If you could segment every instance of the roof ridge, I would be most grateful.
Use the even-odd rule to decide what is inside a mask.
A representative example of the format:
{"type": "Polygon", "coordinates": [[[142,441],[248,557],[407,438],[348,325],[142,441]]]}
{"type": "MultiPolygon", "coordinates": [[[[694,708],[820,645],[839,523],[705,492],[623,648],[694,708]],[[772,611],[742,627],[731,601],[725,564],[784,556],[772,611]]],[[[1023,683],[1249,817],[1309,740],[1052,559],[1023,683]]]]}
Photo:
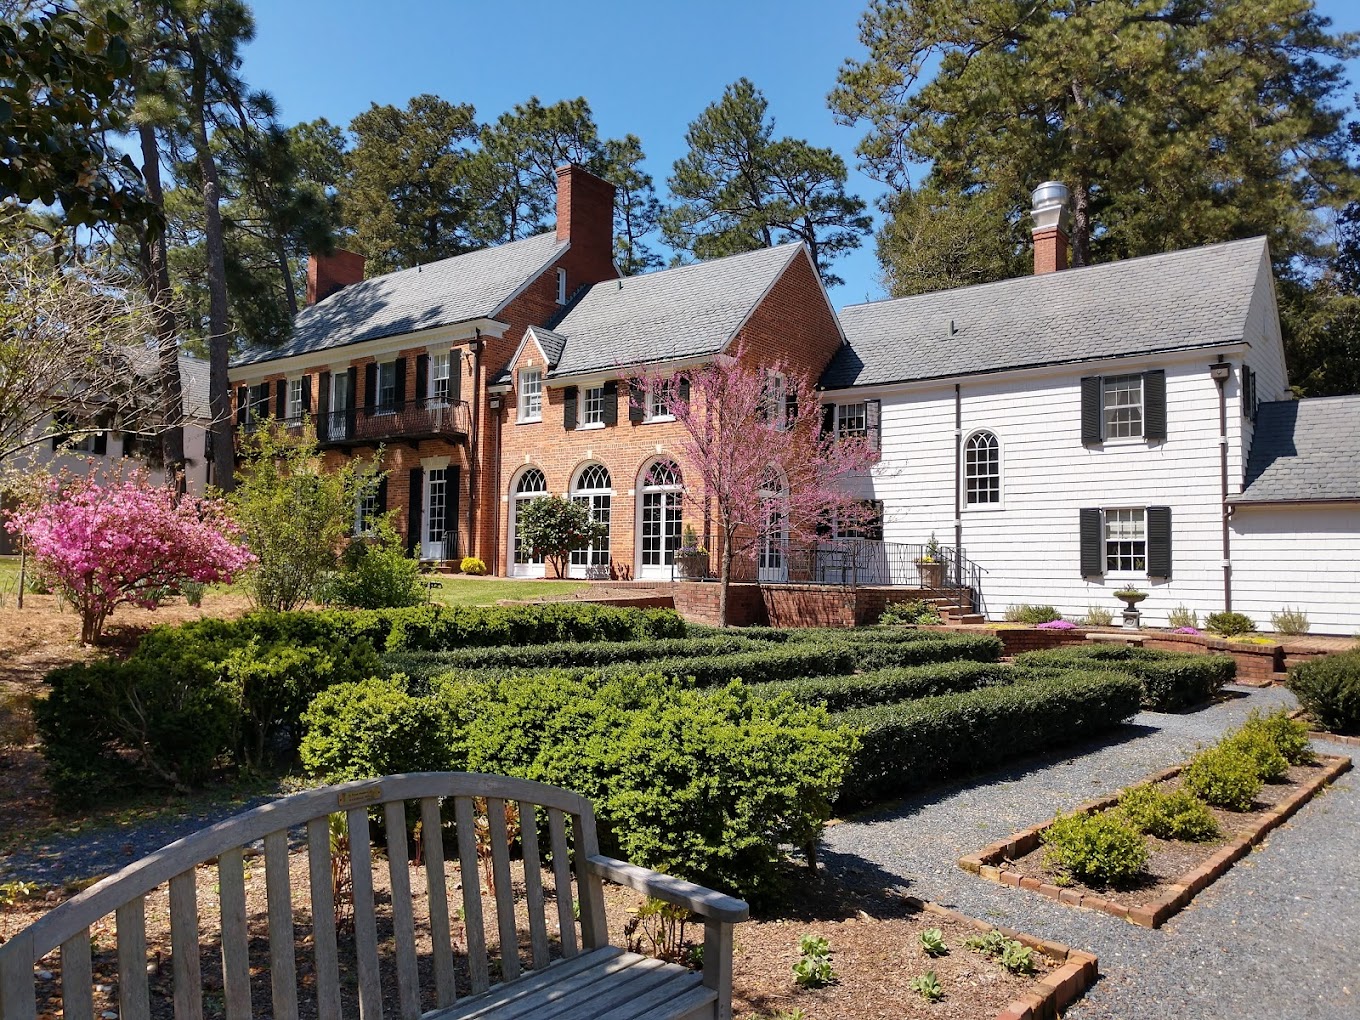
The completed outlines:
{"type": "Polygon", "coordinates": [[[679,275],[682,271],[700,269],[748,258],[767,255],[772,252],[803,247],[805,243],[800,240],[781,243],[710,259],[705,259],[679,265],[668,266],[651,272],[602,281],[591,286],[616,286],[622,283],[655,279],[667,275],[679,275]]]}

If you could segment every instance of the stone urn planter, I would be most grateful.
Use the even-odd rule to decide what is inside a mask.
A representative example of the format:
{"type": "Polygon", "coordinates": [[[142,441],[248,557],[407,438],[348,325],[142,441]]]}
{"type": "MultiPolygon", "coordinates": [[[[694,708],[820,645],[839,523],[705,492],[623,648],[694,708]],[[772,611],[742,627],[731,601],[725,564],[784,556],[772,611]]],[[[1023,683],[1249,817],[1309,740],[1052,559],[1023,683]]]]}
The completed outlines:
{"type": "Polygon", "coordinates": [[[1138,604],[1148,597],[1148,593],[1131,588],[1114,592],[1114,596],[1126,604],[1122,614],[1122,626],[1127,629],[1138,629],[1140,625],[1141,614],[1137,608],[1138,604]]]}
{"type": "Polygon", "coordinates": [[[942,561],[921,559],[917,561],[920,583],[923,588],[938,589],[943,587],[945,565],[942,561]]]}

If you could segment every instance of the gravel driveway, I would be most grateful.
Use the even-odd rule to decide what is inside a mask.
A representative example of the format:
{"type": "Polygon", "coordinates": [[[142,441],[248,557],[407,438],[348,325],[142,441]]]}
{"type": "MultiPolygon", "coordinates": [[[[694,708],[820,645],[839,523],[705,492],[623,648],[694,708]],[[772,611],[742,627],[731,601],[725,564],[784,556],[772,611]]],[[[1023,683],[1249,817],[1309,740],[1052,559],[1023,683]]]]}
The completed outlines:
{"type": "MultiPolygon", "coordinates": [[[[1097,953],[1103,978],[1065,1015],[1073,1020],[1157,1018],[1355,1019],[1360,1013],[1360,899],[1356,844],[1360,831],[1360,795],[1354,773],[1349,772],[1159,930],[1141,928],[1100,913],[1068,907],[1027,891],[1000,886],[961,871],[957,857],[1181,760],[1256,709],[1295,704],[1287,690],[1228,687],[1235,698],[1188,714],[1142,713],[1111,737],[961,784],[944,787],[832,827],[827,833],[827,865],[851,881],[876,887],[895,886],[974,916],[1097,953]]],[[[1318,744],[1318,750],[1348,755],[1347,747],[1318,744]]]]}

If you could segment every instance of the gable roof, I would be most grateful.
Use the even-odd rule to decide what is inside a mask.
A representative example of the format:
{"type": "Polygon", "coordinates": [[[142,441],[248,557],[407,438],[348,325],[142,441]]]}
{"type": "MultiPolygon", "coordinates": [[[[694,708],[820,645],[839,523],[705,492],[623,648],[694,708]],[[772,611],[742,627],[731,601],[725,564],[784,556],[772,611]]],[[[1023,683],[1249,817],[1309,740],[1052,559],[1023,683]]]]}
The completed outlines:
{"type": "Polygon", "coordinates": [[[482,318],[494,318],[504,305],[567,250],[568,242],[558,240],[554,231],[364,280],[346,287],[297,313],[289,340],[277,347],[248,349],[232,362],[237,367],[482,318]]]}
{"type": "Polygon", "coordinates": [[[771,248],[594,284],[554,327],[553,334],[566,339],[551,375],[559,377],[632,365],[707,356],[723,350],[780,276],[804,249],[800,241],[771,248]]]}
{"type": "Polygon", "coordinates": [[[1265,239],[1259,237],[1193,249],[847,307],[840,314],[848,342],[824,372],[820,385],[830,388],[912,381],[1212,346],[1242,340],[1253,293],[1268,253],[1265,239]]]}
{"type": "MultiPolygon", "coordinates": [[[[209,396],[210,365],[207,360],[179,353],[178,362],[180,371],[182,408],[185,418],[197,422],[210,421],[212,417],[209,396]]],[[[133,373],[149,387],[154,387],[159,369],[158,354],[145,346],[129,350],[129,358],[133,373]]]]}
{"type": "Polygon", "coordinates": [[[1229,498],[1234,504],[1315,501],[1360,501],[1360,395],[1260,403],[1248,462],[1244,492],[1229,498]]]}

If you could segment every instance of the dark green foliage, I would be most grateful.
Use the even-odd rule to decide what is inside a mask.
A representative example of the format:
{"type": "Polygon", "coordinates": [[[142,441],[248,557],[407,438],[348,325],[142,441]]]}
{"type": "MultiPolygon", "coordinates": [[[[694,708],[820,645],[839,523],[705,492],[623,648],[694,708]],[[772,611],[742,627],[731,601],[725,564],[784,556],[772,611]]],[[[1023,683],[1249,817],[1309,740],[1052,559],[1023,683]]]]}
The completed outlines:
{"type": "Polygon", "coordinates": [[[1263,784],[1254,758],[1241,748],[1221,743],[1199,753],[1186,768],[1182,774],[1184,790],[1209,804],[1237,811],[1249,811],[1263,784]]]}
{"type": "Polygon", "coordinates": [[[1115,812],[1097,813],[1079,813],[1060,815],[1042,835],[1049,848],[1045,858],[1046,863],[1089,885],[1127,885],[1142,873],[1150,856],[1143,836],[1115,812]]]}
{"type": "Polygon", "coordinates": [[[419,561],[405,554],[404,541],[387,518],[376,521],[372,535],[352,539],[340,561],[340,570],[329,578],[323,589],[326,600],[342,606],[365,609],[401,608],[422,605],[429,599],[420,575],[419,561]]]}
{"type": "Polygon", "coordinates": [[[916,625],[923,624],[936,625],[942,622],[938,609],[933,603],[917,600],[910,600],[901,602],[894,602],[885,607],[877,622],[881,625],[916,625]]]}
{"type": "Polygon", "coordinates": [[[857,707],[905,701],[1015,682],[1019,678],[1011,666],[998,663],[959,661],[918,666],[882,669],[858,675],[805,677],[788,681],[754,685],[751,690],[762,697],[787,693],[800,703],[821,704],[833,712],[857,707]]]}
{"type": "Polygon", "coordinates": [[[1058,649],[1024,653],[1015,657],[1015,665],[1036,669],[1050,668],[1065,669],[1093,668],[1118,670],[1138,677],[1144,688],[1142,707],[1157,711],[1172,711],[1202,703],[1210,698],[1235,677],[1236,666],[1232,656],[1185,654],[1111,644],[1075,644],[1058,649]]]}
{"type": "Polygon", "coordinates": [[[1209,615],[1206,619],[1205,629],[1211,633],[1224,637],[1230,637],[1255,632],[1257,628],[1254,622],[1244,614],[1236,612],[1218,612],[1209,615]]]}
{"type": "Polygon", "coordinates": [[[1360,734],[1360,651],[1350,651],[1305,661],[1291,667],[1288,685],[1298,698],[1309,718],[1322,730],[1343,734],[1360,734]]]}
{"type": "Polygon", "coordinates": [[[1308,738],[1308,726],[1303,720],[1291,718],[1289,712],[1282,707],[1264,715],[1258,710],[1254,709],[1239,729],[1243,733],[1259,732],[1269,740],[1290,765],[1310,765],[1317,760],[1308,738]]]}
{"type": "Polygon", "coordinates": [[[1218,824],[1204,803],[1184,790],[1167,791],[1155,786],[1145,784],[1129,788],[1120,796],[1119,811],[1138,831],[1164,839],[1200,842],[1217,838],[1220,833],[1218,824]]]}
{"type": "Polygon", "coordinates": [[[1053,606],[1041,605],[1020,604],[1009,607],[1005,612],[1004,617],[1007,622],[1015,622],[1035,625],[1043,623],[1053,622],[1062,619],[1061,615],[1053,606]]]}
{"type": "Polygon", "coordinates": [[[861,746],[837,801],[838,808],[858,806],[901,795],[947,776],[986,768],[1012,759],[1082,739],[1110,729],[1137,712],[1142,689],[1136,679],[1123,673],[1076,672],[1036,678],[1029,682],[848,711],[834,717],[836,721],[861,731],[861,746]]]}

